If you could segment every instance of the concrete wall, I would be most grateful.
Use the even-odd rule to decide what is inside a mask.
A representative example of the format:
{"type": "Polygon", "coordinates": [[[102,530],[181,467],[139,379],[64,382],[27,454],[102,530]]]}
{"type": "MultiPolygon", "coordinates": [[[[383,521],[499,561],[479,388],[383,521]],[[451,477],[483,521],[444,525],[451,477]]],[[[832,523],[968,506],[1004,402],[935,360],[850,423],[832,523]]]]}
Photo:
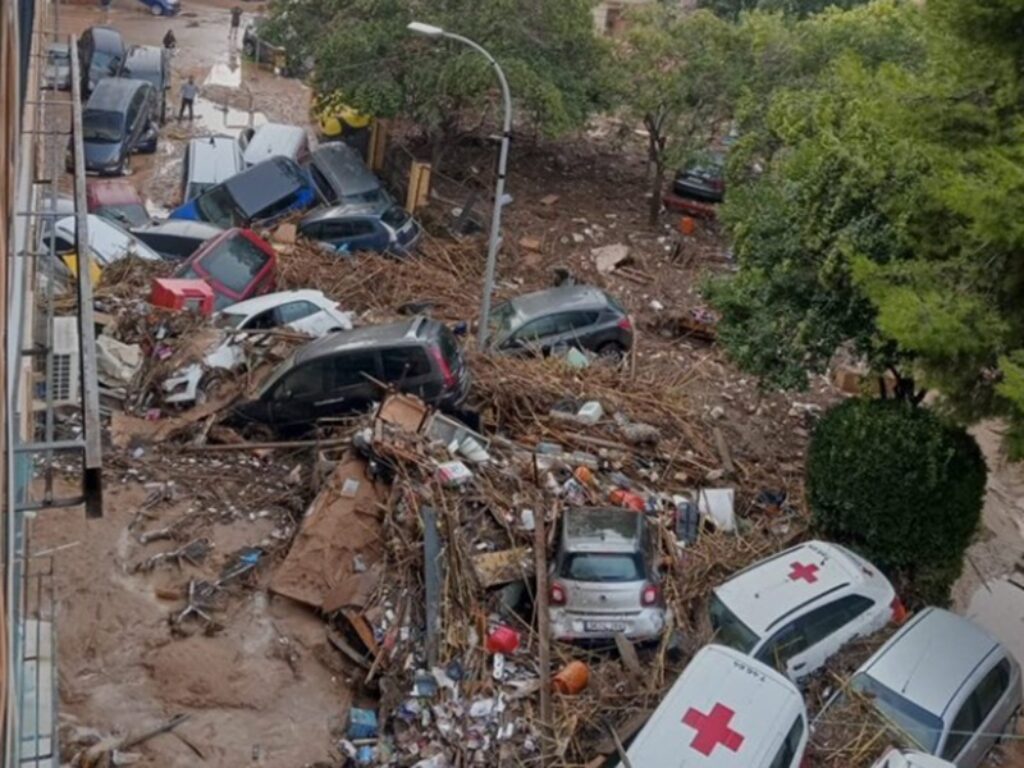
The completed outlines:
{"type": "MultiPolygon", "coordinates": [[[[652,4],[656,0],[601,0],[595,7],[593,13],[594,17],[595,29],[599,34],[604,34],[613,36],[621,32],[625,26],[623,17],[632,8],[652,4]]],[[[685,10],[692,10],[696,8],[698,0],[676,0],[679,7],[685,10]]]]}

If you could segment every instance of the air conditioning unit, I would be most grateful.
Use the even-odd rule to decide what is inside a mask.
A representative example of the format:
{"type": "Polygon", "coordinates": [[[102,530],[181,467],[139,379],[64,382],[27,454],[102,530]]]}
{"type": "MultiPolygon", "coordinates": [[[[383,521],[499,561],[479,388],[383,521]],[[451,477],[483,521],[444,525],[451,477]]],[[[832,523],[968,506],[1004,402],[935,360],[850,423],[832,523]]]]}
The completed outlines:
{"type": "Polygon", "coordinates": [[[54,405],[70,405],[79,403],[80,351],[80,342],[77,316],[66,316],[53,318],[53,361],[52,380],[46,384],[52,389],[54,405]]]}

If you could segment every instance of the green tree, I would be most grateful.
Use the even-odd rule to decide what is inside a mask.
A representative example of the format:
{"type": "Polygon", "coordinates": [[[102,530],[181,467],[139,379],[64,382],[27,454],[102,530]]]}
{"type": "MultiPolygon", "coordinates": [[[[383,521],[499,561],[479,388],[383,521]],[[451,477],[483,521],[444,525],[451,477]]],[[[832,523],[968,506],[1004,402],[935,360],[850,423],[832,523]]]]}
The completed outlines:
{"type": "Polygon", "coordinates": [[[367,115],[408,118],[424,130],[435,148],[435,160],[475,110],[481,122],[490,103],[500,99],[495,78],[486,60],[471,49],[449,41],[424,39],[409,33],[405,26],[413,20],[434,24],[470,38],[487,48],[499,61],[509,80],[521,123],[524,116],[547,135],[557,135],[582,126],[593,110],[606,104],[607,47],[593,32],[592,0],[430,0],[333,0],[322,6],[318,0],[301,0],[275,6],[275,23],[300,27],[316,61],[314,80],[319,91],[342,91],[347,101],[367,115]],[[310,9],[321,9],[318,26],[309,29],[310,9]]]}
{"type": "Polygon", "coordinates": [[[725,19],[736,20],[743,12],[756,11],[779,12],[798,17],[805,17],[822,11],[831,7],[845,9],[868,2],[870,0],[699,0],[698,7],[710,10],[725,19]]]}
{"type": "Polygon", "coordinates": [[[686,15],[666,6],[657,6],[632,16],[630,30],[617,49],[615,59],[624,109],[629,118],[642,125],[647,134],[647,154],[652,173],[650,220],[655,223],[659,215],[666,171],[705,149],[713,137],[721,131],[741,74],[735,48],[735,30],[733,26],[706,10],[686,15]]]}
{"type": "Polygon", "coordinates": [[[961,571],[964,554],[979,524],[988,470],[977,444],[963,429],[945,424],[932,411],[900,402],[853,399],[827,412],[814,431],[807,459],[807,490],[815,526],[826,536],[854,547],[878,566],[910,582],[918,597],[925,603],[946,603],[950,588],[961,571]]]}

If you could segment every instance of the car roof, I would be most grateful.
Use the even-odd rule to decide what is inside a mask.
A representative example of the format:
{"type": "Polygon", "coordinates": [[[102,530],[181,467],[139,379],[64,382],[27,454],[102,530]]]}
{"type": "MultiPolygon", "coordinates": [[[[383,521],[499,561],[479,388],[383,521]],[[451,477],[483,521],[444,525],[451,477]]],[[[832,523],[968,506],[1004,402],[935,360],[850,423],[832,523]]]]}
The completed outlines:
{"type": "Polygon", "coordinates": [[[881,758],[872,768],[956,768],[952,763],[937,757],[916,751],[892,749],[881,758]]]}
{"type": "Polygon", "coordinates": [[[143,80],[128,78],[104,77],[97,82],[85,106],[86,110],[108,110],[115,111],[125,108],[137,90],[141,87],[151,87],[149,83],[143,80]]]}
{"type": "Polygon", "coordinates": [[[372,203],[356,203],[316,208],[300,220],[300,226],[322,220],[334,220],[352,216],[379,216],[392,207],[394,203],[384,200],[372,203]]]}
{"type": "Polygon", "coordinates": [[[566,311],[577,309],[590,309],[608,307],[608,301],[603,291],[593,286],[581,285],[572,285],[543,290],[514,297],[511,302],[518,313],[527,319],[537,316],[548,314],[555,310],[566,311]]]}
{"type": "Polygon", "coordinates": [[[319,304],[326,298],[322,291],[311,289],[302,289],[298,290],[282,291],[262,295],[241,301],[224,308],[221,312],[226,314],[243,315],[247,316],[259,313],[294,301],[307,300],[319,304]]]}
{"type": "Polygon", "coordinates": [[[997,640],[972,621],[942,609],[929,607],[917,615],[868,660],[858,671],[866,673],[873,679],[939,717],[943,717],[960,689],[982,662],[1001,647],[997,640]]]}
{"type": "Polygon", "coordinates": [[[129,203],[143,204],[142,198],[135,186],[125,178],[89,178],[86,182],[87,197],[90,204],[95,206],[118,205],[129,203]]]}
{"type": "Polygon", "coordinates": [[[207,240],[219,235],[224,231],[221,227],[202,221],[179,219],[168,219],[139,228],[132,231],[141,231],[207,240]]]}
{"type": "Polygon", "coordinates": [[[378,189],[381,185],[380,180],[366,165],[354,148],[340,142],[331,142],[320,147],[311,154],[311,162],[320,171],[335,190],[340,190],[342,195],[355,195],[378,189]]]}
{"type": "Polygon", "coordinates": [[[148,65],[154,69],[158,70],[162,68],[163,58],[163,49],[155,46],[137,45],[133,45],[126,54],[125,63],[131,62],[137,68],[140,64],[144,65],[148,65]]]}
{"type": "Polygon", "coordinates": [[[257,128],[243,152],[246,163],[253,165],[269,158],[282,155],[289,157],[296,153],[306,137],[305,131],[302,127],[278,123],[265,123],[257,128]]]}
{"type": "Polygon", "coordinates": [[[94,42],[99,48],[101,43],[103,47],[114,47],[123,48],[124,44],[123,37],[118,29],[113,27],[104,25],[97,25],[89,28],[94,42]]]}
{"type": "Polygon", "coordinates": [[[751,630],[762,637],[780,624],[782,619],[810,608],[824,597],[844,595],[852,586],[859,592],[871,592],[891,589],[885,578],[843,547],[820,541],[809,541],[753,564],[716,588],[714,594],[751,630]]]}
{"type": "Polygon", "coordinates": [[[371,325],[345,331],[339,331],[304,347],[296,354],[295,363],[299,364],[337,352],[366,347],[372,348],[382,344],[415,340],[421,336],[423,330],[431,327],[431,321],[423,316],[417,316],[408,320],[382,325],[371,325]]]}
{"type": "Polygon", "coordinates": [[[567,509],[563,514],[563,539],[567,550],[575,552],[598,551],[636,551],[639,547],[639,543],[644,517],[634,511],[615,507],[583,507],[567,509]]]}
{"type": "Polygon", "coordinates": [[[210,179],[216,183],[223,181],[240,172],[242,167],[241,152],[236,139],[226,135],[213,135],[205,137],[193,138],[189,143],[190,181],[210,179]]]}
{"type": "Polygon", "coordinates": [[[247,213],[254,213],[263,208],[267,203],[306,185],[307,181],[301,168],[292,159],[281,156],[275,156],[259,163],[235,175],[222,183],[227,186],[235,200],[247,213]],[[291,183],[287,190],[281,187],[282,178],[291,183]]]}
{"type": "Polygon", "coordinates": [[[807,719],[802,695],[791,682],[773,669],[735,650],[718,645],[706,645],[698,652],[673,685],[628,750],[627,755],[633,766],[649,768],[765,768],[796,717],[807,719]]]}

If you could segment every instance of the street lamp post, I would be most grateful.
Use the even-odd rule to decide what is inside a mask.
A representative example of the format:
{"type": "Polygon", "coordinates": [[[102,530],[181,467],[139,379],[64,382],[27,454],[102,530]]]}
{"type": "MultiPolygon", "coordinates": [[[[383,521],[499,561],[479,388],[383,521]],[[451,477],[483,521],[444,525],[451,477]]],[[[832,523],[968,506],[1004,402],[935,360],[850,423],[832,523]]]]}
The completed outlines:
{"type": "Polygon", "coordinates": [[[489,320],[497,256],[501,243],[501,220],[502,208],[507,202],[505,194],[505,184],[512,120],[512,105],[510,92],[507,80],[500,66],[491,54],[476,42],[460,35],[448,32],[438,27],[418,22],[411,22],[407,28],[414,33],[433,38],[447,38],[469,46],[484,56],[494,69],[500,84],[504,103],[504,115],[495,194],[489,238],[484,287],[481,308],[479,334],[479,344],[482,351],[486,351],[489,331],[489,320]]]}

